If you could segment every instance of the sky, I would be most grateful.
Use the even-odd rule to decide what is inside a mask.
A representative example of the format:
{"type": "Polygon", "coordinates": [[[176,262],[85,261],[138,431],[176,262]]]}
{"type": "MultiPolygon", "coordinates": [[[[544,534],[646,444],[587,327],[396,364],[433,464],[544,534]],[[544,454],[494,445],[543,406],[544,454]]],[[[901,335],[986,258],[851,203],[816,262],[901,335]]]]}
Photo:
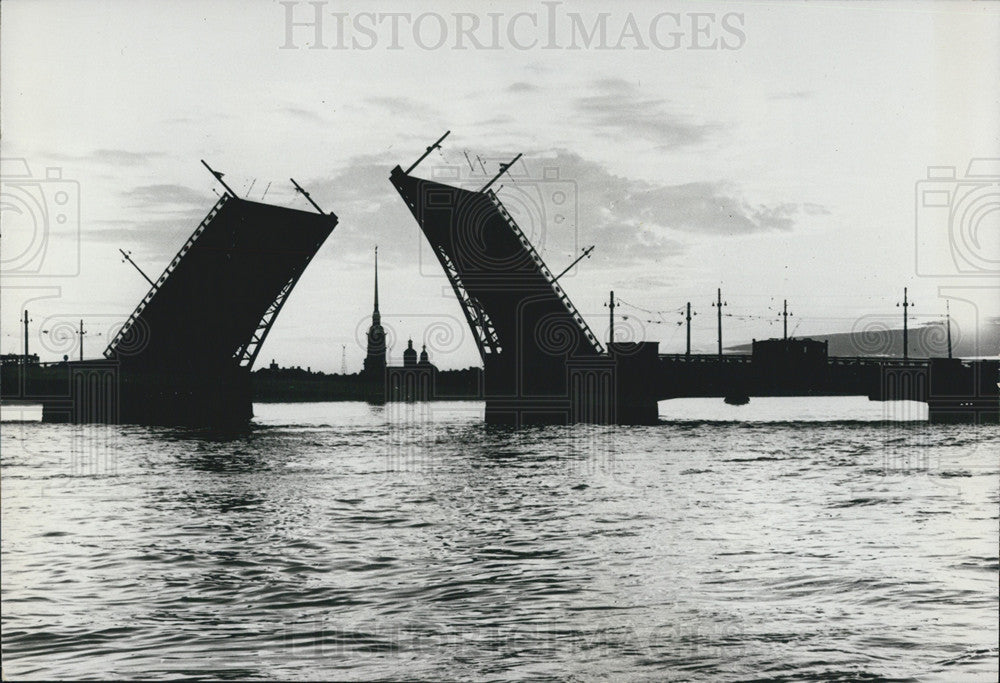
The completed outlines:
{"type": "Polygon", "coordinates": [[[97,357],[149,286],[117,252],[123,248],[152,278],[159,274],[216,200],[220,189],[198,160],[207,160],[241,196],[306,209],[287,179],[294,178],[341,221],[306,271],[276,322],[257,360],[333,372],[360,369],[372,304],[373,248],[379,246],[381,311],[397,363],[410,336],[445,369],[479,364],[476,348],[457,302],[409,211],[387,180],[393,165],[408,166],[447,129],[452,133],[413,173],[478,186],[504,161],[523,153],[498,193],[554,272],[562,271],[585,246],[596,249],[560,282],[599,338],[607,338],[609,290],[619,299],[616,338],[658,341],[662,352],[684,351],[681,309],[691,301],[693,351],[716,349],[715,292],[722,289],[726,346],[781,334],[781,302],[789,300],[790,330],[800,337],[899,326],[905,286],[915,327],[940,320],[949,301],[957,336],[974,337],[1000,317],[1000,167],[1000,97],[1000,6],[990,3],[892,3],[434,2],[73,2],[6,0],[0,11],[0,144],[3,167],[0,350],[22,352],[21,317],[29,309],[31,349],[47,361],[80,353],[74,330],[84,320],[84,356],[97,357]],[[26,195],[42,209],[25,212],[26,195]]]}

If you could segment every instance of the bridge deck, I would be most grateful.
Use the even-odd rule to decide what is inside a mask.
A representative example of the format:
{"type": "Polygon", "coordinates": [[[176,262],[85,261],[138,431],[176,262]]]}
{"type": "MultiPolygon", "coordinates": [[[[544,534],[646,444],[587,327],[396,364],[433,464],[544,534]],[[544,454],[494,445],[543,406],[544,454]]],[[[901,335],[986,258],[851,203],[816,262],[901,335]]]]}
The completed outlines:
{"type": "Polygon", "coordinates": [[[999,410],[997,382],[1000,362],[991,360],[966,360],[941,358],[829,357],[801,363],[794,356],[762,359],[746,354],[660,354],[656,398],[709,397],[742,398],[761,396],[859,395],[875,400],[907,400],[922,401],[934,406],[979,405],[984,412],[999,410]]]}

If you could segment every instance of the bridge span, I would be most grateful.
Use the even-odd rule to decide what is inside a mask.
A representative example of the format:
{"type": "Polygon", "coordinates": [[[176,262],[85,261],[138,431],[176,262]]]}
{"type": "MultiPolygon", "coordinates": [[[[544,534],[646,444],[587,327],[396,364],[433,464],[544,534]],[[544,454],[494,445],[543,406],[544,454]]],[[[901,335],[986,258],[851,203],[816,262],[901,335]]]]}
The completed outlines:
{"type": "Polygon", "coordinates": [[[245,424],[252,416],[250,370],[277,316],[310,261],[337,224],[336,215],[323,213],[300,187],[317,212],[281,207],[240,198],[214,173],[226,190],[155,281],[148,277],[149,290],[108,345],[101,359],[47,364],[20,364],[3,367],[3,400],[42,403],[44,421],[91,422],[218,426],[245,424]]]}
{"type": "Polygon", "coordinates": [[[491,185],[520,157],[500,166],[500,172],[480,190],[453,186],[412,175],[415,167],[447,138],[447,132],[406,170],[394,167],[388,178],[412,214],[449,281],[465,315],[483,362],[486,422],[511,424],[591,422],[606,423],[654,423],[659,419],[657,400],[710,395],[741,403],[754,396],[862,395],[874,400],[914,400],[929,403],[931,419],[982,421],[998,420],[998,361],[965,361],[954,359],[829,358],[823,341],[789,339],[756,341],[751,355],[713,356],[661,355],[656,342],[600,343],[491,185]]]}
{"type": "Polygon", "coordinates": [[[1000,407],[997,384],[1000,373],[1000,361],[939,358],[901,359],[878,357],[828,357],[823,353],[804,361],[810,348],[825,347],[822,342],[796,339],[777,339],[754,343],[756,354],[734,355],[700,355],[672,354],[659,356],[657,399],[661,400],[690,397],[719,397],[731,403],[745,403],[752,397],[779,396],[864,396],[873,401],[907,400],[928,403],[931,422],[996,422],[1000,407]]]}

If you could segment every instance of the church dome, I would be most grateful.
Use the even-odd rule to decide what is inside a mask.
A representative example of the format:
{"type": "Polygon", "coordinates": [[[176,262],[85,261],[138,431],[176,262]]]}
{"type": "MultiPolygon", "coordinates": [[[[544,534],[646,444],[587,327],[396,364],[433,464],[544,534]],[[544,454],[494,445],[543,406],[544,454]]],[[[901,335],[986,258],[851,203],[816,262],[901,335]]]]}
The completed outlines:
{"type": "Polygon", "coordinates": [[[415,366],[417,362],[417,353],[413,347],[412,339],[408,339],[408,348],[403,352],[404,366],[415,366]]]}

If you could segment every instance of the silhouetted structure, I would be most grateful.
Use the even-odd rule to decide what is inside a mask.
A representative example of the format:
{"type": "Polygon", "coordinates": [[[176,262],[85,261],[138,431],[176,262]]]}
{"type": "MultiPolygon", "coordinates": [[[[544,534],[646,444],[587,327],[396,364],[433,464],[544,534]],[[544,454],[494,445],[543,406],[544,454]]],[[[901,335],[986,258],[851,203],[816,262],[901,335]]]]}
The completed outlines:
{"type": "Polygon", "coordinates": [[[828,360],[826,342],[809,339],[784,339],[753,340],[751,361],[760,383],[783,380],[789,386],[799,385],[803,387],[805,382],[823,372],[828,360]]]}
{"type": "Polygon", "coordinates": [[[9,353],[0,355],[0,365],[8,366],[31,365],[37,365],[39,362],[39,358],[37,354],[30,354],[26,355],[22,354],[9,353]]]}
{"type": "Polygon", "coordinates": [[[1000,374],[1000,361],[938,358],[910,359],[875,357],[831,357],[827,355],[828,343],[822,341],[789,338],[754,341],[751,354],[702,355],[664,354],[659,357],[658,381],[660,399],[691,397],[720,397],[731,403],[746,403],[751,396],[863,395],[872,400],[910,400],[928,403],[930,421],[991,423],[1000,420],[1000,407],[997,384],[1000,374]]]}
{"type": "Polygon", "coordinates": [[[417,354],[413,346],[412,338],[408,340],[408,344],[407,349],[404,350],[403,355],[404,367],[410,368],[416,366],[417,362],[417,354]]]}
{"type": "Polygon", "coordinates": [[[375,251],[374,301],[371,324],[367,332],[367,353],[364,362],[364,374],[371,382],[381,385],[386,367],[386,339],[385,332],[381,324],[381,317],[379,309],[378,272],[378,254],[376,246],[375,251]]]}
{"type": "MultiPolygon", "coordinates": [[[[292,367],[280,367],[273,365],[252,372],[253,401],[272,402],[332,401],[363,401],[372,402],[373,383],[363,373],[345,374],[329,374],[292,367]]],[[[389,400],[479,400],[483,399],[482,386],[482,372],[480,368],[469,368],[458,370],[439,370],[430,363],[425,366],[419,360],[415,368],[389,367],[377,386],[379,392],[386,392],[386,387],[394,384],[401,389],[396,392],[388,391],[389,400]],[[413,388],[427,386],[428,393],[402,390],[408,385],[413,388]],[[407,379],[430,370],[429,382],[423,379],[407,379]]]]}
{"type": "Polygon", "coordinates": [[[190,236],[105,350],[105,360],[75,362],[47,368],[33,380],[28,375],[22,398],[43,403],[43,419],[53,421],[116,421],[150,424],[196,424],[214,426],[244,423],[252,416],[250,369],[276,318],[305,268],[337,223],[336,216],[274,206],[235,197],[228,189],[190,236]]]}
{"type": "Polygon", "coordinates": [[[412,339],[408,339],[408,348],[403,353],[403,367],[391,366],[386,369],[386,399],[392,401],[427,401],[439,398],[437,384],[438,370],[430,361],[424,344],[418,360],[417,353],[413,346],[412,339]]]}
{"type": "MultiPolygon", "coordinates": [[[[386,340],[379,310],[376,250],[374,304],[363,373],[330,377],[298,368],[261,370],[252,389],[250,370],[270,329],[298,279],[338,220],[323,213],[302,188],[295,184],[319,215],[237,198],[213,170],[227,190],[156,281],[149,279],[151,288],[105,351],[104,360],[40,364],[29,354],[25,311],[25,354],[3,357],[2,398],[43,403],[43,420],[222,425],[245,423],[252,415],[252,390],[265,400],[425,400],[479,396],[486,400],[486,421],[519,425],[544,422],[651,423],[658,420],[657,401],[676,397],[715,396],[740,404],[752,396],[865,395],[874,400],[914,400],[929,403],[931,420],[997,422],[1000,361],[909,357],[906,309],[913,305],[904,289],[902,357],[830,357],[827,342],[787,338],[787,301],[783,307],[784,339],[753,341],[750,354],[722,354],[722,290],[717,291],[719,353],[706,355],[685,354],[659,354],[656,342],[614,343],[614,295],[609,302],[611,334],[606,351],[556,281],[537,252],[490,187],[510,164],[478,192],[413,177],[414,164],[406,172],[395,166],[389,178],[416,219],[457,296],[482,358],[483,369],[439,374],[424,349],[419,360],[410,340],[402,367],[386,368],[386,340]]],[[[416,163],[440,145],[440,139],[416,163]]]]}
{"type": "Polygon", "coordinates": [[[610,340],[606,352],[490,186],[517,160],[501,165],[500,172],[478,192],[415,177],[410,172],[447,137],[447,132],[405,171],[396,165],[389,179],[414,216],[456,294],[483,360],[486,422],[521,424],[540,422],[656,422],[658,400],[686,396],[718,396],[734,403],[746,403],[751,395],[865,395],[874,400],[914,400],[928,402],[932,420],[996,421],[998,417],[998,361],[909,360],[905,342],[902,360],[879,358],[829,358],[824,341],[787,339],[787,301],[783,309],[785,339],[755,342],[751,355],[724,355],[722,351],[722,309],[727,305],[718,290],[715,303],[718,319],[718,353],[712,356],[659,354],[656,342],[614,343],[614,295],[610,301],[610,340]]]}
{"type": "MultiPolygon", "coordinates": [[[[656,401],[646,380],[655,368],[657,343],[612,345],[608,355],[498,197],[488,188],[501,174],[480,191],[472,191],[410,176],[415,164],[405,172],[398,166],[391,171],[390,180],[416,219],[453,288],[475,339],[484,367],[487,422],[516,424],[586,421],[656,421],[656,401]]],[[[511,165],[503,164],[501,173],[511,165]]]]}

